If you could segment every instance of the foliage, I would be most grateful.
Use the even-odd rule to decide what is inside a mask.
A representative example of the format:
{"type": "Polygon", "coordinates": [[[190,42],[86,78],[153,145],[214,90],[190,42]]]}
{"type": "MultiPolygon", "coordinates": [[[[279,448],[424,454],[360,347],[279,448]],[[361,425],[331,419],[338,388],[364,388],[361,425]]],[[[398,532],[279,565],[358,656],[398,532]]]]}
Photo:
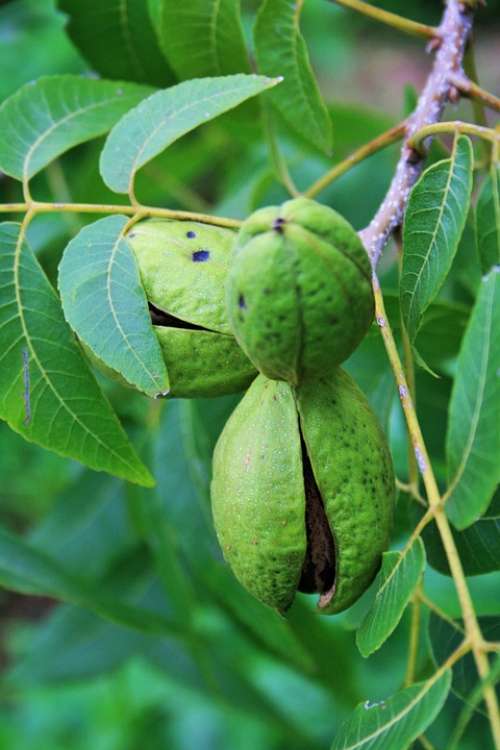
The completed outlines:
{"type": "MultiPolygon", "coordinates": [[[[195,220],[232,228],[256,209],[297,195],[327,176],[318,200],[339,210],[359,231],[373,218],[396,169],[397,149],[387,131],[418,102],[418,92],[405,93],[396,77],[387,82],[395,108],[388,112],[369,104],[370,92],[348,73],[376,64],[397,32],[329,2],[154,0],[124,3],[11,0],[0,5],[0,518],[1,689],[0,746],[44,749],[225,748],[437,748],[475,750],[500,741],[495,688],[500,677],[499,534],[499,302],[500,226],[498,133],[484,103],[499,112],[499,99],[479,89],[472,111],[462,107],[452,123],[431,124],[437,137],[423,163],[416,140],[404,168],[422,172],[409,196],[403,196],[402,245],[388,245],[375,276],[376,321],[345,367],[363,389],[388,436],[400,488],[391,546],[371,587],[347,612],[319,618],[310,597],[298,595],[286,619],[249,597],[224,563],[214,535],[209,500],[212,453],[218,436],[241,395],[189,400],[155,398],[168,390],[168,377],[126,233],[137,220],[150,216],[195,220]],[[107,379],[93,368],[97,357],[136,390],[107,379]],[[367,151],[351,163],[348,156],[368,143],[367,151]],[[369,46],[369,61],[360,53],[360,38],[369,46]],[[349,79],[354,91],[338,88],[349,79]]],[[[389,0],[375,6],[433,23],[440,19],[426,3],[389,0]]],[[[498,26],[498,3],[476,11],[476,46],[498,26]]],[[[413,59],[414,47],[394,44],[392,52],[413,59]]]]}

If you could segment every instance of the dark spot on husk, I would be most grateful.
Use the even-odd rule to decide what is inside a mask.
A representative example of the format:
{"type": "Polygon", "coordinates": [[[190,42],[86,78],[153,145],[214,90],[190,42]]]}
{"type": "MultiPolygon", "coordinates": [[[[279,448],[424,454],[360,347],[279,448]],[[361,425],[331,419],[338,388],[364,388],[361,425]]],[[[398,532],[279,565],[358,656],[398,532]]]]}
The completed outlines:
{"type": "Polygon", "coordinates": [[[192,230],[190,230],[186,232],[186,237],[190,239],[196,238],[196,232],[192,230]]]}
{"type": "Polygon", "coordinates": [[[201,249],[203,250],[198,250],[193,252],[192,254],[192,258],[193,262],[204,262],[210,259],[210,252],[209,250],[205,250],[201,249]]]}
{"type": "Polygon", "coordinates": [[[244,309],[246,308],[246,304],[245,300],[244,295],[240,293],[238,299],[238,305],[240,309],[244,309]]]}
{"type": "Polygon", "coordinates": [[[273,230],[280,234],[284,233],[283,232],[283,226],[285,223],[285,219],[281,217],[277,217],[274,221],[272,226],[273,230]]]}

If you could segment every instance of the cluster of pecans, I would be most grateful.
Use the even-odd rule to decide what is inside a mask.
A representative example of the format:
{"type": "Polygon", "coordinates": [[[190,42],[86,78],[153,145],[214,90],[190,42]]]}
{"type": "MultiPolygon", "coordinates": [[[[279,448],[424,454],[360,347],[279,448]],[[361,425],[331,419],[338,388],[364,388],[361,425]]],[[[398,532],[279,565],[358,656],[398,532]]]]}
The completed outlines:
{"type": "Polygon", "coordinates": [[[129,239],[137,258],[154,325],[161,344],[175,397],[206,397],[248,389],[225,426],[216,447],[213,460],[212,505],[215,527],[224,555],[239,580],[259,600],[284,614],[298,591],[319,594],[318,608],[325,613],[335,613],[351,605],[366,589],[378,570],[382,553],[388,546],[394,503],[394,477],[388,445],[368,402],[350,376],[338,366],[355,350],[371,324],[373,309],[369,261],[357,233],[345,219],[328,207],[302,197],[255,212],[243,224],[236,238],[229,230],[193,223],[150,220],[134,227],[129,239]]]}

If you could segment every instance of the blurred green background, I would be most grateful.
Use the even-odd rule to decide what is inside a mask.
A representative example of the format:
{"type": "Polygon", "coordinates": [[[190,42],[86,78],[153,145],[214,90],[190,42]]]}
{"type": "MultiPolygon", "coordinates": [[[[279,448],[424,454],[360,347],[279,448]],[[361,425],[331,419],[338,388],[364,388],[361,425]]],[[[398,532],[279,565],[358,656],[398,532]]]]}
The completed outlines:
{"type": "MultiPolygon", "coordinates": [[[[389,641],[369,661],[360,658],[353,636],[373,592],[340,617],[318,618],[312,597],[299,596],[287,622],[254,601],[240,588],[221,559],[211,526],[209,501],[210,457],[216,438],[238,398],[159,403],[102,382],[124,424],[158,480],[155,490],[140,490],[32,446],[0,424],[0,524],[24,537],[31,549],[89,587],[90,605],[60,604],[50,598],[0,591],[0,750],[129,750],[171,748],[294,750],[327,748],[340,722],[358,702],[378,700],[399,688],[405,676],[409,626],[407,614],[389,641]],[[158,616],[157,632],[146,632],[100,617],[92,593],[141,606],[158,616]]],[[[306,1],[302,27],[334,122],[334,160],[338,160],[403,117],[431,62],[420,41],[409,39],[323,0],[306,1]]],[[[243,217],[255,208],[286,197],[273,173],[257,119],[245,124],[236,112],[205,126],[173,146],[141,171],[137,191],[144,203],[243,217]]],[[[444,481],[444,437],[453,366],[479,274],[470,264],[466,235],[432,322],[420,333],[420,351],[439,379],[421,370],[417,382],[419,413],[439,478],[444,481]]],[[[50,0],[0,1],[0,102],[24,83],[45,74],[92,72],[64,32],[65,19],[50,0]]],[[[373,403],[390,438],[398,476],[405,480],[407,447],[402,417],[378,333],[374,329],[347,365],[373,403]]],[[[97,163],[102,141],[72,150],[33,181],[33,194],[40,199],[117,202],[98,177],[97,163]]],[[[387,186],[398,155],[394,146],[358,166],[320,196],[344,214],[359,228],[369,221],[387,186]]],[[[84,222],[80,216],[40,216],[30,227],[30,240],[52,282],[63,247],[84,222]]],[[[500,3],[491,1],[477,19],[477,60],[483,85],[497,92],[500,87],[498,59],[500,3]]],[[[298,186],[305,187],[332,163],[300,141],[282,124],[279,141],[298,186]]],[[[474,676],[471,664],[466,662],[445,710],[428,734],[437,746],[449,735],[474,676]]],[[[499,576],[492,573],[474,577],[470,582],[477,611],[497,628],[499,576]]],[[[432,619],[423,630],[417,676],[424,677],[433,671],[433,654],[446,653],[450,634],[432,619]]],[[[432,24],[438,20],[442,5],[434,0],[389,1],[376,4],[432,24]]],[[[460,613],[450,578],[429,568],[425,588],[452,616],[460,613]]],[[[408,498],[400,494],[393,545],[401,545],[418,518],[408,498]]],[[[383,283],[397,329],[396,276],[393,247],[384,262],[383,283]]],[[[478,712],[463,743],[464,750],[489,747],[483,716],[478,712]]],[[[0,202],[20,199],[19,184],[0,176],[0,202]]],[[[248,39],[256,2],[243,2],[248,39]]],[[[451,116],[471,117],[468,104],[451,116]]]]}

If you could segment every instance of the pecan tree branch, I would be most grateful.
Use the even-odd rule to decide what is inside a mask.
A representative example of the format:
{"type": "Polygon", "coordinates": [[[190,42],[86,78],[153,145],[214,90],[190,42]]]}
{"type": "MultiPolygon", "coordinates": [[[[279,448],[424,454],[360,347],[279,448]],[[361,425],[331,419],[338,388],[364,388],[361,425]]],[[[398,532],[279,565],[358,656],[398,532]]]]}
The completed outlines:
{"type": "Polygon", "coordinates": [[[423,165],[423,158],[412,149],[408,142],[415,133],[424,127],[439,121],[447,103],[457,93],[451,77],[462,75],[462,63],[466,45],[472,26],[472,7],[457,0],[448,0],[438,32],[440,40],[432,69],[419,99],[415,110],[408,119],[405,137],[399,162],[387,194],[371,223],[359,233],[370,256],[373,266],[377,264],[384,246],[393,231],[401,224],[409,193],[421,172],[423,165]]]}

